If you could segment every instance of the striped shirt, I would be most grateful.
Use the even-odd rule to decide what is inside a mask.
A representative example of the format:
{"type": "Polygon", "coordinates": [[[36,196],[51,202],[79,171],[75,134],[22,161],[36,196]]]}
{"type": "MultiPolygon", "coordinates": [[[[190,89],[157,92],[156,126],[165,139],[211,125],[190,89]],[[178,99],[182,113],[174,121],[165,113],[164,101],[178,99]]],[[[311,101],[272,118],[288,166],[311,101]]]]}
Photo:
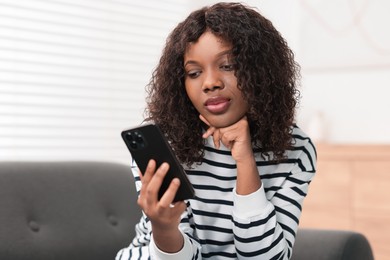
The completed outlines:
{"type": "MultiPolygon", "coordinates": [[[[154,243],[151,233],[151,225],[145,214],[136,226],[136,236],[130,246],[119,251],[115,260],[140,259],[167,259],[171,260],[202,259],[290,259],[301,213],[303,200],[307,194],[309,185],[315,173],[316,157],[315,147],[311,141],[298,127],[293,127],[293,147],[286,151],[286,159],[278,162],[262,157],[260,153],[255,151],[255,158],[262,183],[261,188],[252,194],[246,195],[239,195],[235,192],[236,176],[236,164],[229,150],[221,144],[220,149],[215,149],[211,137],[207,140],[203,162],[186,171],[195,191],[195,198],[187,201],[187,210],[183,213],[179,227],[184,236],[185,240],[182,250],[174,254],[162,253],[154,243]]],[[[133,167],[138,191],[141,184],[137,169],[133,167]]]]}

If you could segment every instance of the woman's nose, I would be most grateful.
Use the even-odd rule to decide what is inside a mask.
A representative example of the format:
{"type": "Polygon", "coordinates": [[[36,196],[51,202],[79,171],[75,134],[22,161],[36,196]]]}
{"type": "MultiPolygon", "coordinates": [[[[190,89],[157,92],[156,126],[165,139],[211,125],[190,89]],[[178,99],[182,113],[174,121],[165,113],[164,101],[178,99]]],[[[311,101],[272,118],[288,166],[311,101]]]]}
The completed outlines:
{"type": "Polygon", "coordinates": [[[223,87],[223,83],[218,73],[216,72],[209,72],[206,74],[205,81],[204,79],[202,90],[205,92],[214,91],[218,89],[222,89],[223,87]]]}

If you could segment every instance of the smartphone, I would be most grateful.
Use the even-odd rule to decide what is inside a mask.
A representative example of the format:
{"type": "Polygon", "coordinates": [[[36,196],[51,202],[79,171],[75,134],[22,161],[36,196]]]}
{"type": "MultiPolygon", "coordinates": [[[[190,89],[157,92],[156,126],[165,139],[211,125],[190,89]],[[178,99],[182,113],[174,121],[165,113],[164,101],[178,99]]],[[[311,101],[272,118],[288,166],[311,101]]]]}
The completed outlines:
{"type": "Polygon", "coordinates": [[[194,197],[194,190],[182,166],[179,162],[164,135],[157,125],[153,124],[140,125],[141,126],[122,131],[121,135],[126,145],[142,174],[144,174],[146,168],[149,160],[154,159],[156,162],[157,169],[164,161],[168,163],[170,167],[164,179],[158,194],[158,199],[160,199],[169,186],[173,178],[179,178],[181,183],[174,199],[174,202],[192,198],[194,197]]]}

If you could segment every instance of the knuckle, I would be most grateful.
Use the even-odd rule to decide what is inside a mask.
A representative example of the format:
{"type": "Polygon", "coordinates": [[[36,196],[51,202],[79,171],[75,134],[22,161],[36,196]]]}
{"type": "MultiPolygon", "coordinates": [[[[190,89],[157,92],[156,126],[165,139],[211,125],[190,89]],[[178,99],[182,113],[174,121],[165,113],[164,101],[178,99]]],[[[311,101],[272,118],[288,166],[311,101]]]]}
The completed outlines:
{"type": "Polygon", "coordinates": [[[149,197],[153,192],[153,189],[151,187],[147,187],[146,192],[146,193],[149,197]]]}

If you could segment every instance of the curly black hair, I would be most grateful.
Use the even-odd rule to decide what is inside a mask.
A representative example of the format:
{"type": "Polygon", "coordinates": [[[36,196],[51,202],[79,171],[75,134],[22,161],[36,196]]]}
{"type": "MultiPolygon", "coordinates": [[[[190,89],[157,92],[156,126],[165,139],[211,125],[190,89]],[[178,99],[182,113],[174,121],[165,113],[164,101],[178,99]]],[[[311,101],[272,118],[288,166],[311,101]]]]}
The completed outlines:
{"type": "Polygon", "coordinates": [[[166,44],[159,62],[146,89],[148,94],[145,112],[145,121],[152,121],[158,125],[167,137],[179,160],[189,166],[195,163],[201,163],[204,152],[204,141],[202,137],[202,129],[203,125],[198,113],[187,96],[184,83],[185,78],[184,61],[184,54],[190,43],[196,42],[203,33],[207,30],[233,46],[232,51],[236,66],[235,73],[238,82],[238,86],[249,105],[247,115],[253,145],[261,151],[264,156],[272,153],[274,159],[282,159],[292,142],[292,127],[294,123],[295,110],[299,97],[297,86],[299,78],[299,65],[295,62],[293,53],[284,39],[269,20],[253,9],[240,3],[219,3],[208,7],[204,7],[193,12],[171,32],[167,39],[166,44]]]}

